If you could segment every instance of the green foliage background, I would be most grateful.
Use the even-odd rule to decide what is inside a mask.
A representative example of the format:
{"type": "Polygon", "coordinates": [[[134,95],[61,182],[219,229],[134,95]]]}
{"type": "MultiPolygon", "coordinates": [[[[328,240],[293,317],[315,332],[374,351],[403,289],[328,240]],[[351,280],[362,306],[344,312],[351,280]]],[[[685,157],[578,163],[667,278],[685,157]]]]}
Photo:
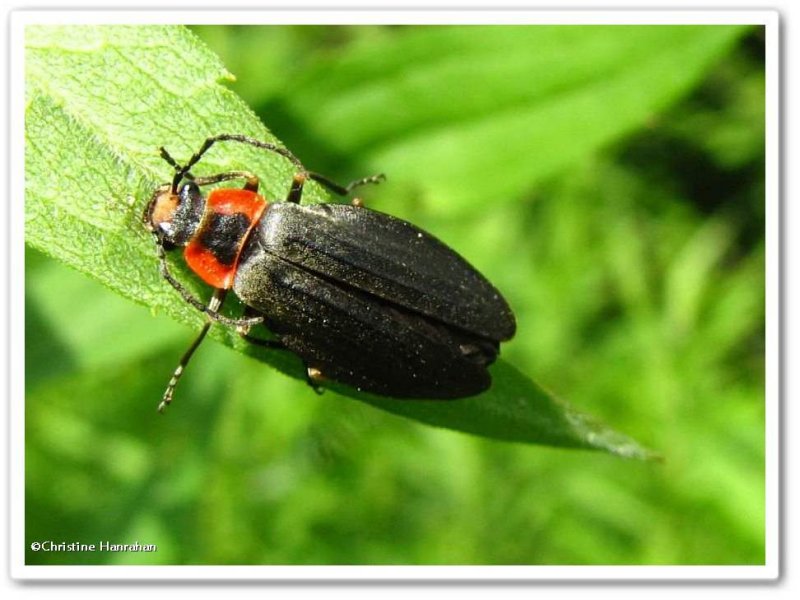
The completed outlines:
{"type": "MultiPolygon", "coordinates": [[[[154,410],[173,365],[194,331],[128,301],[33,249],[26,254],[26,540],[157,543],[154,554],[27,553],[28,564],[109,563],[206,564],[758,564],[764,561],[764,42],[760,28],[716,27],[545,27],[493,28],[317,27],[206,27],[194,29],[238,79],[230,86],[309,167],[344,180],[383,170],[390,180],[367,196],[368,205],[419,223],[461,251],[505,293],[518,316],[518,337],[502,349],[505,359],[563,398],[665,454],[664,463],[640,463],[597,453],[504,443],[429,427],[329,394],[318,398],[302,384],[216,343],[205,344],[180,387],[176,408],[163,419],[154,410]]],[[[121,181],[114,184],[133,198],[128,221],[142,208],[144,184],[121,181]]]]}

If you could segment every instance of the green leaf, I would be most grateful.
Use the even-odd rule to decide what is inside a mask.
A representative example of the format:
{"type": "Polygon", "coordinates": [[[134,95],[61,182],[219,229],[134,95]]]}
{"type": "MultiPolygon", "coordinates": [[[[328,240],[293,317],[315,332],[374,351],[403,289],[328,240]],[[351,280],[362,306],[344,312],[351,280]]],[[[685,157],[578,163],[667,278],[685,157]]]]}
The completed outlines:
{"type": "MultiPolygon", "coordinates": [[[[140,216],[155,186],[169,179],[171,169],[158,157],[157,148],[164,144],[179,161],[193,153],[207,136],[224,132],[239,133],[276,141],[242,101],[219,83],[231,77],[216,58],[183,27],[101,27],[29,27],[26,31],[26,240],[30,245],[97,280],[118,293],[198,328],[204,317],[183,302],[160,277],[151,236],[143,229],[140,216]]],[[[603,450],[624,456],[647,458],[653,455],[629,439],[596,424],[547,393],[502,361],[493,368],[495,383],[491,391],[479,397],[453,402],[406,402],[369,396],[341,386],[334,386],[342,394],[427,423],[497,439],[603,450]]],[[[197,174],[237,168],[258,172],[268,197],[284,197],[293,169],[284,158],[234,144],[211,150],[197,174]]],[[[304,378],[300,362],[286,353],[268,352],[244,343],[235,333],[215,326],[211,336],[260,359],[297,378],[304,378]]],[[[305,201],[320,202],[328,199],[316,186],[310,185],[305,201]]],[[[198,282],[188,284],[200,298],[209,293],[198,282]]],[[[190,283],[192,278],[184,268],[179,274],[190,283]]]]}
{"type": "Polygon", "coordinates": [[[492,388],[479,396],[456,401],[406,400],[401,402],[383,397],[364,395],[361,399],[386,411],[413,418],[429,424],[502,440],[601,450],[627,458],[661,460],[659,455],[641,446],[633,440],[612,430],[594,419],[578,411],[540,387],[512,366],[501,360],[490,369],[493,377],[492,388]]]}
{"type": "Polygon", "coordinates": [[[372,168],[389,173],[393,180],[409,180],[426,198],[430,207],[449,211],[484,206],[486,202],[516,202],[537,183],[654,119],[658,112],[682,96],[746,29],[739,26],[514,26],[438,27],[411,28],[389,39],[379,51],[368,41],[333,59],[323,60],[297,85],[287,101],[289,111],[302,121],[301,115],[313,114],[307,135],[314,135],[322,144],[344,156],[360,153],[372,168]]]}

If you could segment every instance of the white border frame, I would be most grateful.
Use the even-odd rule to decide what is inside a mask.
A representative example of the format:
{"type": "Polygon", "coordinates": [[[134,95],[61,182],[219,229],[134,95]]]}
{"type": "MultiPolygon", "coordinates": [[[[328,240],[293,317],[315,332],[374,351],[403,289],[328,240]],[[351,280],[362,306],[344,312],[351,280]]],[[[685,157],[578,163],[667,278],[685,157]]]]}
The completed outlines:
{"type": "Polygon", "coordinates": [[[129,11],[13,12],[10,19],[10,102],[9,141],[11,202],[9,210],[10,268],[9,354],[10,410],[10,575],[17,580],[248,580],[297,581],[415,580],[589,581],[648,580],[774,580],[780,576],[780,426],[780,262],[779,194],[780,132],[780,65],[779,14],[775,11],[756,10],[714,11],[576,11],[572,12],[525,10],[300,10],[276,9],[264,11],[129,11]],[[516,24],[758,24],[766,26],[766,449],[766,564],[759,566],[272,566],[25,566],[24,539],[24,352],[16,351],[24,347],[24,153],[13,149],[24,148],[24,26],[31,24],[118,24],[122,23],[201,24],[516,24]]]}

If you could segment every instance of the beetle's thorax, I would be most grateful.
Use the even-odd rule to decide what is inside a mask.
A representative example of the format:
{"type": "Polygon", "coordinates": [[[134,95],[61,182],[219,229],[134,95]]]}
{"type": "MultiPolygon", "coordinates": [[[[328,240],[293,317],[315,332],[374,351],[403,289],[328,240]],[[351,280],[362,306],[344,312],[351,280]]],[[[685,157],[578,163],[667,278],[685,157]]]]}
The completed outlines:
{"type": "Polygon", "coordinates": [[[206,200],[203,215],[183,253],[189,267],[207,283],[217,288],[228,289],[232,286],[240,254],[252,230],[256,226],[268,204],[262,196],[250,190],[224,188],[211,191],[206,200]]]}

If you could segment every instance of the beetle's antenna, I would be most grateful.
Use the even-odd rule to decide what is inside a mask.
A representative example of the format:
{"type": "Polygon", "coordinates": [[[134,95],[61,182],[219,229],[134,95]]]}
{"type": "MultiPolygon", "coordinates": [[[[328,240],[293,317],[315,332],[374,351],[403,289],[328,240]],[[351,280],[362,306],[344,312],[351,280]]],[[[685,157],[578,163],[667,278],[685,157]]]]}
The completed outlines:
{"type": "Polygon", "coordinates": [[[290,160],[300,172],[338,195],[347,195],[355,188],[367,184],[376,184],[386,179],[384,174],[375,175],[354,181],[344,186],[334,182],[325,176],[315,172],[308,171],[299,159],[287,148],[239,134],[220,134],[206,139],[199,149],[189,160],[185,165],[181,166],[161,147],[161,155],[176,171],[173,181],[173,193],[177,193],[177,187],[183,177],[191,179],[190,170],[216,142],[227,141],[233,141],[276,153],[290,160]]]}
{"type": "Polygon", "coordinates": [[[163,145],[159,150],[161,158],[164,160],[177,171],[181,169],[181,167],[174,158],[170,155],[163,145]]]}
{"type": "Polygon", "coordinates": [[[287,148],[246,136],[238,134],[221,134],[207,138],[199,149],[180,170],[181,177],[191,169],[216,142],[225,141],[233,141],[245,144],[276,153],[288,159],[301,171],[305,172],[306,170],[301,161],[290,151],[287,148]]]}
{"type": "Polygon", "coordinates": [[[159,149],[161,158],[167,162],[175,171],[171,188],[172,194],[177,194],[177,188],[181,180],[185,177],[192,179],[186,168],[181,166],[168,152],[163,146],[159,149]]]}

